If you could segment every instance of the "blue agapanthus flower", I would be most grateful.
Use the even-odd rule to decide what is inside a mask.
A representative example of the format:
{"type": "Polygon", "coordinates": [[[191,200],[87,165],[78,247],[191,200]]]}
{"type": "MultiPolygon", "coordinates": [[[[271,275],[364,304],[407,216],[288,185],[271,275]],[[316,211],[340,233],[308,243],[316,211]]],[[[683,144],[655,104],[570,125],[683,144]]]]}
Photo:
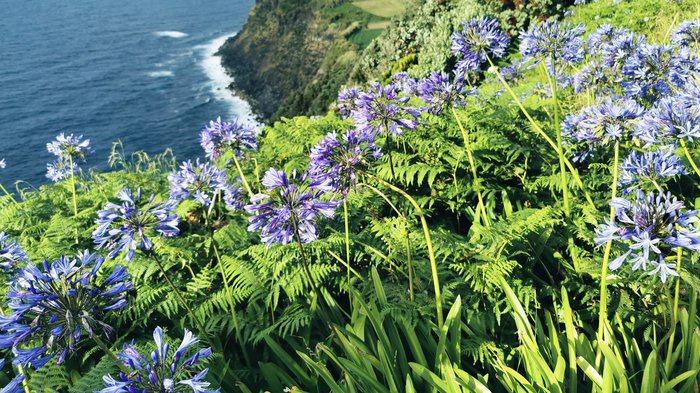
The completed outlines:
{"type": "Polygon", "coordinates": [[[693,110],[688,102],[681,97],[673,96],[663,98],[657,102],[653,108],[646,113],[636,126],[634,135],[648,144],[669,143],[674,143],[676,139],[685,139],[692,142],[700,138],[700,112],[693,110]]]}
{"type": "Polygon", "coordinates": [[[376,146],[374,135],[367,132],[355,129],[356,130],[348,130],[340,137],[334,132],[330,133],[311,150],[308,172],[314,183],[323,184],[329,180],[334,192],[341,192],[345,198],[350,189],[355,189],[356,185],[357,172],[368,170],[372,162],[377,160],[382,156],[380,148],[376,146]]]}
{"type": "Polygon", "coordinates": [[[583,108],[578,114],[571,114],[567,116],[562,124],[562,136],[573,139],[578,142],[586,142],[591,149],[595,146],[605,145],[611,141],[627,140],[633,132],[636,123],[646,110],[634,100],[625,98],[614,98],[606,97],[597,105],[583,108]]]}
{"type": "Polygon", "coordinates": [[[109,375],[104,376],[103,380],[105,388],[97,393],[144,393],[157,392],[180,393],[218,393],[219,389],[213,390],[209,389],[210,383],[204,380],[208,371],[206,368],[200,371],[202,362],[211,356],[212,352],[210,348],[202,349],[195,352],[189,349],[199,341],[191,332],[186,329],[183,339],[174,352],[170,350],[170,344],[163,341],[163,328],[157,327],[153,334],[156,349],[148,356],[142,355],[134,345],[125,344],[122,351],[116,355],[125,366],[134,371],[126,375],[122,371],[116,379],[109,375]]]}
{"type": "Polygon", "coordinates": [[[572,80],[574,91],[577,94],[585,91],[589,89],[593,92],[595,96],[602,96],[609,95],[614,93],[614,82],[613,77],[610,72],[595,61],[591,61],[590,63],[580,68],[579,72],[575,73],[572,80]]]}
{"type": "Polygon", "coordinates": [[[342,118],[348,118],[352,112],[358,108],[355,102],[361,92],[356,88],[349,88],[343,90],[339,92],[337,100],[337,104],[339,113],[344,117],[342,118]]]}
{"type": "Polygon", "coordinates": [[[487,17],[483,17],[478,19],[472,19],[471,21],[462,23],[463,31],[453,33],[451,49],[454,54],[459,56],[460,60],[456,63],[456,68],[467,73],[479,71],[483,63],[487,62],[487,57],[491,57],[492,60],[503,57],[506,54],[509,41],[508,36],[501,30],[499,20],[487,17]]]}
{"type": "MultiPolygon", "coordinates": [[[[0,389],[0,393],[23,393],[25,392],[22,384],[24,380],[24,374],[17,374],[6,386],[0,389]]],[[[0,369],[4,368],[5,360],[0,358],[0,369]]]]}
{"type": "Polygon", "coordinates": [[[226,151],[231,151],[235,156],[239,158],[243,156],[245,150],[256,150],[258,146],[257,138],[259,134],[258,130],[237,121],[230,122],[222,121],[219,116],[216,121],[212,121],[200,132],[200,143],[208,158],[213,161],[226,151]]]}
{"type": "Polygon", "coordinates": [[[23,248],[15,241],[10,239],[8,235],[3,232],[0,232],[0,266],[6,273],[13,272],[22,265],[29,262],[29,258],[23,248]]]}
{"type": "Polygon", "coordinates": [[[438,116],[444,110],[452,106],[457,107],[466,105],[467,96],[476,96],[476,90],[469,89],[465,80],[462,74],[458,72],[455,77],[454,81],[451,81],[449,75],[444,72],[432,72],[428,77],[420,81],[418,85],[418,89],[419,97],[429,105],[420,108],[424,111],[438,116]]]}
{"type": "Polygon", "coordinates": [[[252,232],[260,231],[262,241],[269,246],[273,243],[287,244],[295,240],[295,224],[302,242],[310,242],[318,238],[314,221],[320,217],[332,218],[339,203],[333,199],[326,201],[321,200],[323,194],[334,190],[331,179],[326,177],[321,181],[310,179],[306,173],[299,179],[295,179],[296,172],[292,176],[292,180],[297,180],[291,183],[285,172],[270,168],[263,178],[262,183],[267,189],[267,194],[255,194],[251,200],[251,204],[245,206],[245,210],[254,215],[249,218],[250,223],[248,230],[252,232]]]}
{"type": "Polygon", "coordinates": [[[700,251],[700,236],[694,224],[697,220],[697,211],[684,211],[684,203],[673,196],[670,192],[657,194],[653,192],[647,193],[637,190],[635,203],[623,198],[615,198],[610,204],[615,210],[615,216],[612,221],[606,218],[604,223],[597,228],[595,241],[599,245],[612,241],[621,241],[627,250],[609,264],[610,270],[617,270],[626,262],[631,263],[633,271],[648,271],[650,267],[649,275],[658,275],[663,283],[670,276],[678,276],[674,263],[665,261],[676,257],[671,250],[681,247],[694,252],[700,251]]]}
{"type": "Polygon", "coordinates": [[[524,58],[536,60],[554,60],[556,63],[565,62],[569,64],[577,63],[583,60],[584,54],[584,49],[582,40],[582,36],[585,32],[583,25],[572,26],[567,22],[561,23],[550,19],[538,25],[534,25],[527,31],[520,32],[521,41],[520,46],[520,51],[524,58]]]}
{"type": "Polygon", "coordinates": [[[171,198],[177,201],[185,200],[190,198],[204,206],[209,206],[217,194],[225,192],[229,186],[225,171],[219,169],[208,162],[200,163],[198,158],[194,165],[191,160],[182,163],[179,171],[171,174],[167,177],[170,183],[170,194],[171,198]]]}
{"type": "Polygon", "coordinates": [[[680,158],[675,153],[675,146],[671,145],[657,147],[655,150],[639,153],[633,150],[620,166],[620,173],[619,184],[622,189],[624,194],[628,194],[635,190],[640,188],[646,190],[653,189],[657,189],[666,181],[676,176],[687,174],[687,170],[683,165],[680,158]]]}
{"type": "Polygon", "coordinates": [[[83,135],[75,136],[72,134],[66,136],[63,132],[57,136],[55,141],[47,143],[47,150],[52,154],[60,158],[68,160],[72,158],[74,162],[85,158],[85,156],[92,152],[90,148],[90,140],[88,139],[83,140],[83,135]]]}
{"type": "Polygon", "coordinates": [[[379,83],[373,83],[368,92],[360,92],[355,100],[356,107],[351,113],[357,126],[369,132],[380,133],[384,133],[395,136],[401,136],[404,130],[414,130],[418,125],[418,119],[420,112],[415,108],[407,105],[409,97],[403,96],[399,96],[396,86],[391,84],[384,86],[379,83]]]}
{"type": "Polygon", "coordinates": [[[408,95],[413,95],[417,94],[418,90],[418,81],[413,78],[409,76],[407,72],[400,72],[392,75],[392,83],[399,91],[401,93],[408,95]]]}
{"type": "Polygon", "coordinates": [[[687,47],[694,46],[700,43],[700,20],[692,20],[690,21],[686,21],[680,24],[673,32],[671,37],[671,41],[674,45],[687,47]]]}
{"type": "Polygon", "coordinates": [[[153,248],[151,237],[161,235],[167,237],[179,235],[178,218],[172,211],[176,206],[176,202],[172,200],[164,202],[154,202],[155,194],[151,195],[147,203],[141,203],[142,193],[139,187],[134,197],[130,189],[125,188],[116,195],[122,204],[117,204],[110,202],[106,204],[104,209],[98,212],[97,227],[93,232],[92,236],[98,248],[110,249],[109,258],[113,258],[122,251],[127,251],[126,260],[131,262],[137,248],[148,251],[153,248]]]}
{"type": "Polygon", "coordinates": [[[71,177],[71,175],[78,171],[78,165],[74,162],[72,163],[68,160],[64,158],[57,158],[54,162],[47,164],[47,170],[46,177],[54,182],[58,182],[67,179],[71,177]]]}
{"type": "Polygon", "coordinates": [[[622,85],[624,91],[628,96],[643,98],[651,102],[655,101],[661,97],[672,94],[675,90],[684,86],[698,70],[698,59],[692,55],[687,47],[677,48],[678,47],[641,43],[634,54],[626,60],[622,72],[624,78],[622,85]]]}
{"type": "Polygon", "coordinates": [[[102,336],[109,337],[115,330],[105,322],[106,315],[127,305],[126,294],[132,287],[128,274],[123,266],[116,266],[104,280],[98,280],[105,259],[85,251],[74,258],[63,257],[51,263],[44,261],[40,268],[30,264],[19,270],[18,275],[12,282],[7,293],[7,306],[12,312],[8,315],[0,318],[0,349],[14,348],[17,353],[14,364],[31,365],[36,370],[55,357],[58,364],[63,363],[67,356],[75,351],[78,345],[84,337],[102,336]]]}

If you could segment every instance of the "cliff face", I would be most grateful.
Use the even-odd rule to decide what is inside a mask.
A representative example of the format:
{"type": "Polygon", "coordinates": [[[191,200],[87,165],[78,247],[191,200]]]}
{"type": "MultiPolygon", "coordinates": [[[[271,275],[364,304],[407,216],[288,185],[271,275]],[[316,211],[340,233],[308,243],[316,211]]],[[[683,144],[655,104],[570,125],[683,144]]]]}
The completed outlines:
{"type": "Polygon", "coordinates": [[[348,0],[257,0],[244,27],[237,36],[230,38],[219,51],[224,65],[235,78],[231,88],[250,102],[253,109],[262,119],[268,121],[298,115],[314,115],[327,113],[329,104],[335,100],[338,90],[345,84],[363,49],[389,25],[389,18],[402,12],[405,7],[392,0],[391,13],[387,13],[382,0],[355,2],[348,0]],[[379,4],[381,12],[376,11],[379,4]]]}
{"type": "Polygon", "coordinates": [[[234,37],[228,40],[220,50],[223,63],[236,79],[231,87],[247,98],[258,115],[264,119],[269,119],[293,113],[284,113],[276,114],[284,102],[289,99],[290,95],[301,90],[313,80],[336,36],[334,31],[318,31],[318,27],[325,23],[318,11],[322,6],[328,6],[332,1],[285,0],[258,0],[242,30],[234,37]]]}

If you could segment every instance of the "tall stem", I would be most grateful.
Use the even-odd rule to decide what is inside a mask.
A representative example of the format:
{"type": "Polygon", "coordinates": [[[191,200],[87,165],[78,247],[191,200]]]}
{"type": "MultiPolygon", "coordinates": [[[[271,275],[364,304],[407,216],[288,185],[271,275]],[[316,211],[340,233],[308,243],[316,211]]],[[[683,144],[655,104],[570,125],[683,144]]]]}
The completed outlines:
{"type": "Polygon", "coordinates": [[[234,151],[233,158],[234,162],[245,188],[251,198],[252,198],[254,194],[253,193],[251,188],[243,172],[239,162],[236,156],[235,152],[234,151]]]}
{"type": "Polygon", "coordinates": [[[391,146],[391,136],[387,134],[386,150],[388,153],[389,162],[390,166],[390,171],[392,180],[396,179],[395,178],[395,175],[394,168],[392,151],[391,146]]]}
{"type": "MultiPolygon", "coordinates": [[[[516,104],[527,119],[536,133],[538,134],[559,154],[560,158],[563,157],[564,163],[571,173],[577,186],[581,189],[584,194],[584,196],[591,208],[596,209],[595,203],[594,203],[586,189],[576,169],[574,168],[572,163],[564,156],[563,151],[558,148],[558,146],[535,121],[524,107],[512,89],[498,71],[496,71],[497,78],[512,97],[516,104]]],[[[490,57],[486,56],[491,67],[496,68],[490,57]]]]}
{"type": "Polygon", "coordinates": [[[438,323],[438,327],[441,329],[444,323],[442,305],[441,292],[437,268],[437,264],[433,249],[433,246],[427,222],[422,210],[415,200],[406,192],[390,183],[370,174],[365,174],[369,177],[375,180],[381,184],[404,196],[411,204],[414,208],[419,216],[426,241],[426,244],[432,272],[435,296],[436,308],[438,323]]]}
{"type": "Polygon", "coordinates": [[[8,192],[8,191],[0,182],[0,190],[2,190],[12,201],[18,208],[19,206],[19,204],[12,194],[8,192]]]}
{"type": "Polygon", "coordinates": [[[566,217],[570,216],[569,190],[563,151],[560,118],[559,109],[560,111],[558,99],[556,75],[551,76],[545,67],[545,72],[549,81],[552,91],[552,95],[554,102],[554,125],[556,132],[557,152],[558,150],[561,182],[563,197],[564,210],[566,217]]]}
{"type": "Polygon", "coordinates": [[[206,332],[202,323],[196,316],[184,298],[179,290],[168,276],[166,271],[160,260],[155,252],[147,252],[155,262],[181,304],[187,311],[190,316],[194,321],[199,329],[201,334],[205,334],[206,332]]]}
{"type": "Polygon", "coordinates": [[[686,144],[684,139],[680,139],[680,142],[683,149],[686,157],[690,163],[697,176],[700,176],[700,170],[694,160],[686,144]]]}
{"type": "Polygon", "coordinates": [[[459,118],[454,107],[452,107],[452,112],[454,117],[457,122],[463,137],[465,148],[470,166],[476,189],[478,201],[479,206],[484,223],[486,227],[490,227],[490,222],[486,211],[482,192],[481,187],[477,174],[476,168],[475,161],[472,154],[468,135],[459,118]]]}
{"type": "Polygon", "coordinates": [[[238,322],[237,315],[233,301],[232,295],[229,284],[227,276],[220,257],[216,243],[213,242],[212,245],[222,278],[226,292],[227,297],[227,301],[229,305],[231,312],[232,318],[236,332],[239,337],[240,333],[238,322]]]}
{"type": "MultiPolygon", "coordinates": [[[[601,279],[599,315],[598,339],[605,342],[606,338],[605,331],[605,326],[607,318],[607,283],[608,265],[612,244],[612,239],[606,243],[601,271],[601,279]]],[[[611,186],[611,200],[615,199],[617,192],[617,187],[619,172],[618,162],[619,160],[619,142],[616,142],[614,149],[613,176],[613,182],[611,186]]],[[[596,369],[600,365],[601,355],[601,349],[599,344],[596,351],[596,369]]],[[[610,207],[610,220],[613,220],[615,213],[615,207],[610,207]]]]}
{"type": "Polygon", "coordinates": [[[69,155],[69,162],[71,173],[72,198],[74,217],[77,217],[78,212],[77,209],[76,186],[75,179],[75,171],[73,165],[73,160],[72,155],[69,155]]]}
{"type": "Polygon", "coordinates": [[[343,200],[344,219],[345,239],[346,256],[347,268],[347,280],[348,288],[350,288],[351,271],[350,270],[351,262],[350,249],[349,226],[349,218],[347,204],[347,196],[343,200]]]}
{"type": "Polygon", "coordinates": [[[128,375],[134,371],[131,370],[124,365],[116,355],[104,341],[96,334],[92,338],[95,343],[101,348],[104,353],[112,359],[120,370],[122,372],[127,375],[128,375]]]}
{"type": "Polygon", "coordinates": [[[321,295],[319,290],[311,274],[306,255],[301,238],[299,232],[298,227],[298,223],[296,217],[292,216],[292,222],[294,231],[295,241],[297,242],[300,252],[303,267],[308,280],[312,288],[320,301],[321,299],[321,295]]]}
{"type": "MultiPolygon", "coordinates": [[[[409,272],[408,274],[409,284],[409,294],[410,300],[414,301],[414,283],[413,285],[414,272],[411,249],[410,237],[408,233],[407,233],[405,245],[409,272]]],[[[388,205],[392,208],[397,215],[402,218],[408,229],[408,221],[404,214],[401,213],[393,203],[385,194],[375,187],[364,183],[360,183],[359,186],[363,186],[372,190],[376,194],[386,201],[388,205]]]]}
{"type": "MultiPolygon", "coordinates": [[[[671,362],[672,358],[673,348],[675,337],[675,333],[678,321],[678,308],[680,292],[680,277],[676,278],[676,283],[674,292],[674,296],[672,314],[672,325],[671,332],[668,345],[667,346],[667,354],[666,361],[665,365],[667,373],[670,373],[671,362]]],[[[677,247],[677,252],[676,271],[680,274],[681,271],[682,255],[683,254],[682,247],[677,247]]]]}

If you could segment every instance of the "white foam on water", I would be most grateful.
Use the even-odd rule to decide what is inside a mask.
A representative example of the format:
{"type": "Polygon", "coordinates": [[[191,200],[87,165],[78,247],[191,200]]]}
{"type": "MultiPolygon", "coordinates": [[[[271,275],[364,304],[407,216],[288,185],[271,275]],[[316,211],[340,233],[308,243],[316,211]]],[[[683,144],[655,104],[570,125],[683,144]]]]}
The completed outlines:
{"type": "Polygon", "coordinates": [[[250,106],[248,102],[237,96],[227,88],[233,82],[233,78],[227,73],[221,62],[221,56],[215,54],[228,38],[236,35],[236,33],[230,33],[217,38],[202,46],[198,47],[202,49],[204,53],[204,58],[201,64],[205,72],[211,81],[210,87],[215,99],[224,101],[230,103],[230,116],[238,119],[238,121],[252,126],[259,127],[260,125],[255,119],[250,106]]]}
{"type": "Polygon", "coordinates": [[[183,38],[188,36],[188,34],[183,32],[177,31],[158,31],[153,33],[155,34],[155,35],[160,37],[177,38],[183,38]]]}
{"type": "Polygon", "coordinates": [[[156,71],[150,72],[147,74],[149,77],[156,78],[169,77],[173,77],[174,75],[175,74],[171,71],[165,70],[167,71],[156,71]]]}

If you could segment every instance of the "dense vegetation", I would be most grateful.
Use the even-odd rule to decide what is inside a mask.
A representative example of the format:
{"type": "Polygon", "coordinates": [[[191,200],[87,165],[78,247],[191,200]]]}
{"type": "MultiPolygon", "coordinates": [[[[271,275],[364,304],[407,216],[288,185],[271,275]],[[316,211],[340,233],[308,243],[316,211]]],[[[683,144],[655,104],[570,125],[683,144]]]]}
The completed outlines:
{"type": "Polygon", "coordinates": [[[0,376],[7,392],[129,392],[134,391],[221,392],[558,392],[591,391],[694,392],[700,389],[700,328],[697,307],[700,240],[697,219],[700,145],[700,66],[700,5],[693,1],[600,1],[571,8],[574,14],[533,24],[513,43],[495,18],[474,19],[450,32],[451,47],[442,68],[417,81],[405,72],[340,92],[337,108],[323,117],[284,119],[258,132],[234,122],[212,121],[200,133],[206,160],[178,164],[170,154],[123,156],[117,143],[111,157],[112,173],[81,172],[77,166],[90,159],[87,140],[64,134],[47,146],[58,158],[48,167],[55,184],[33,189],[22,183],[0,198],[0,263],[7,275],[0,340],[8,364],[0,376]]]}
{"type": "Polygon", "coordinates": [[[397,69],[417,64],[408,71],[415,77],[424,78],[432,70],[444,68],[448,59],[451,32],[463,21],[482,14],[497,15],[511,33],[526,27],[531,19],[561,13],[574,1],[527,1],[429,0],[425,1],[371,0],[322,0],[308,1],[286,0],[261,0],[256,3],[246,24],[239,34],[229,40],[220,50],[224,64],[234,77],[232,88],[247,98],[256,114],[266,122],[299,115],[324,115],[334,101],[338,91],[344,85],[362,83],[393,74],[397,69]]]}

